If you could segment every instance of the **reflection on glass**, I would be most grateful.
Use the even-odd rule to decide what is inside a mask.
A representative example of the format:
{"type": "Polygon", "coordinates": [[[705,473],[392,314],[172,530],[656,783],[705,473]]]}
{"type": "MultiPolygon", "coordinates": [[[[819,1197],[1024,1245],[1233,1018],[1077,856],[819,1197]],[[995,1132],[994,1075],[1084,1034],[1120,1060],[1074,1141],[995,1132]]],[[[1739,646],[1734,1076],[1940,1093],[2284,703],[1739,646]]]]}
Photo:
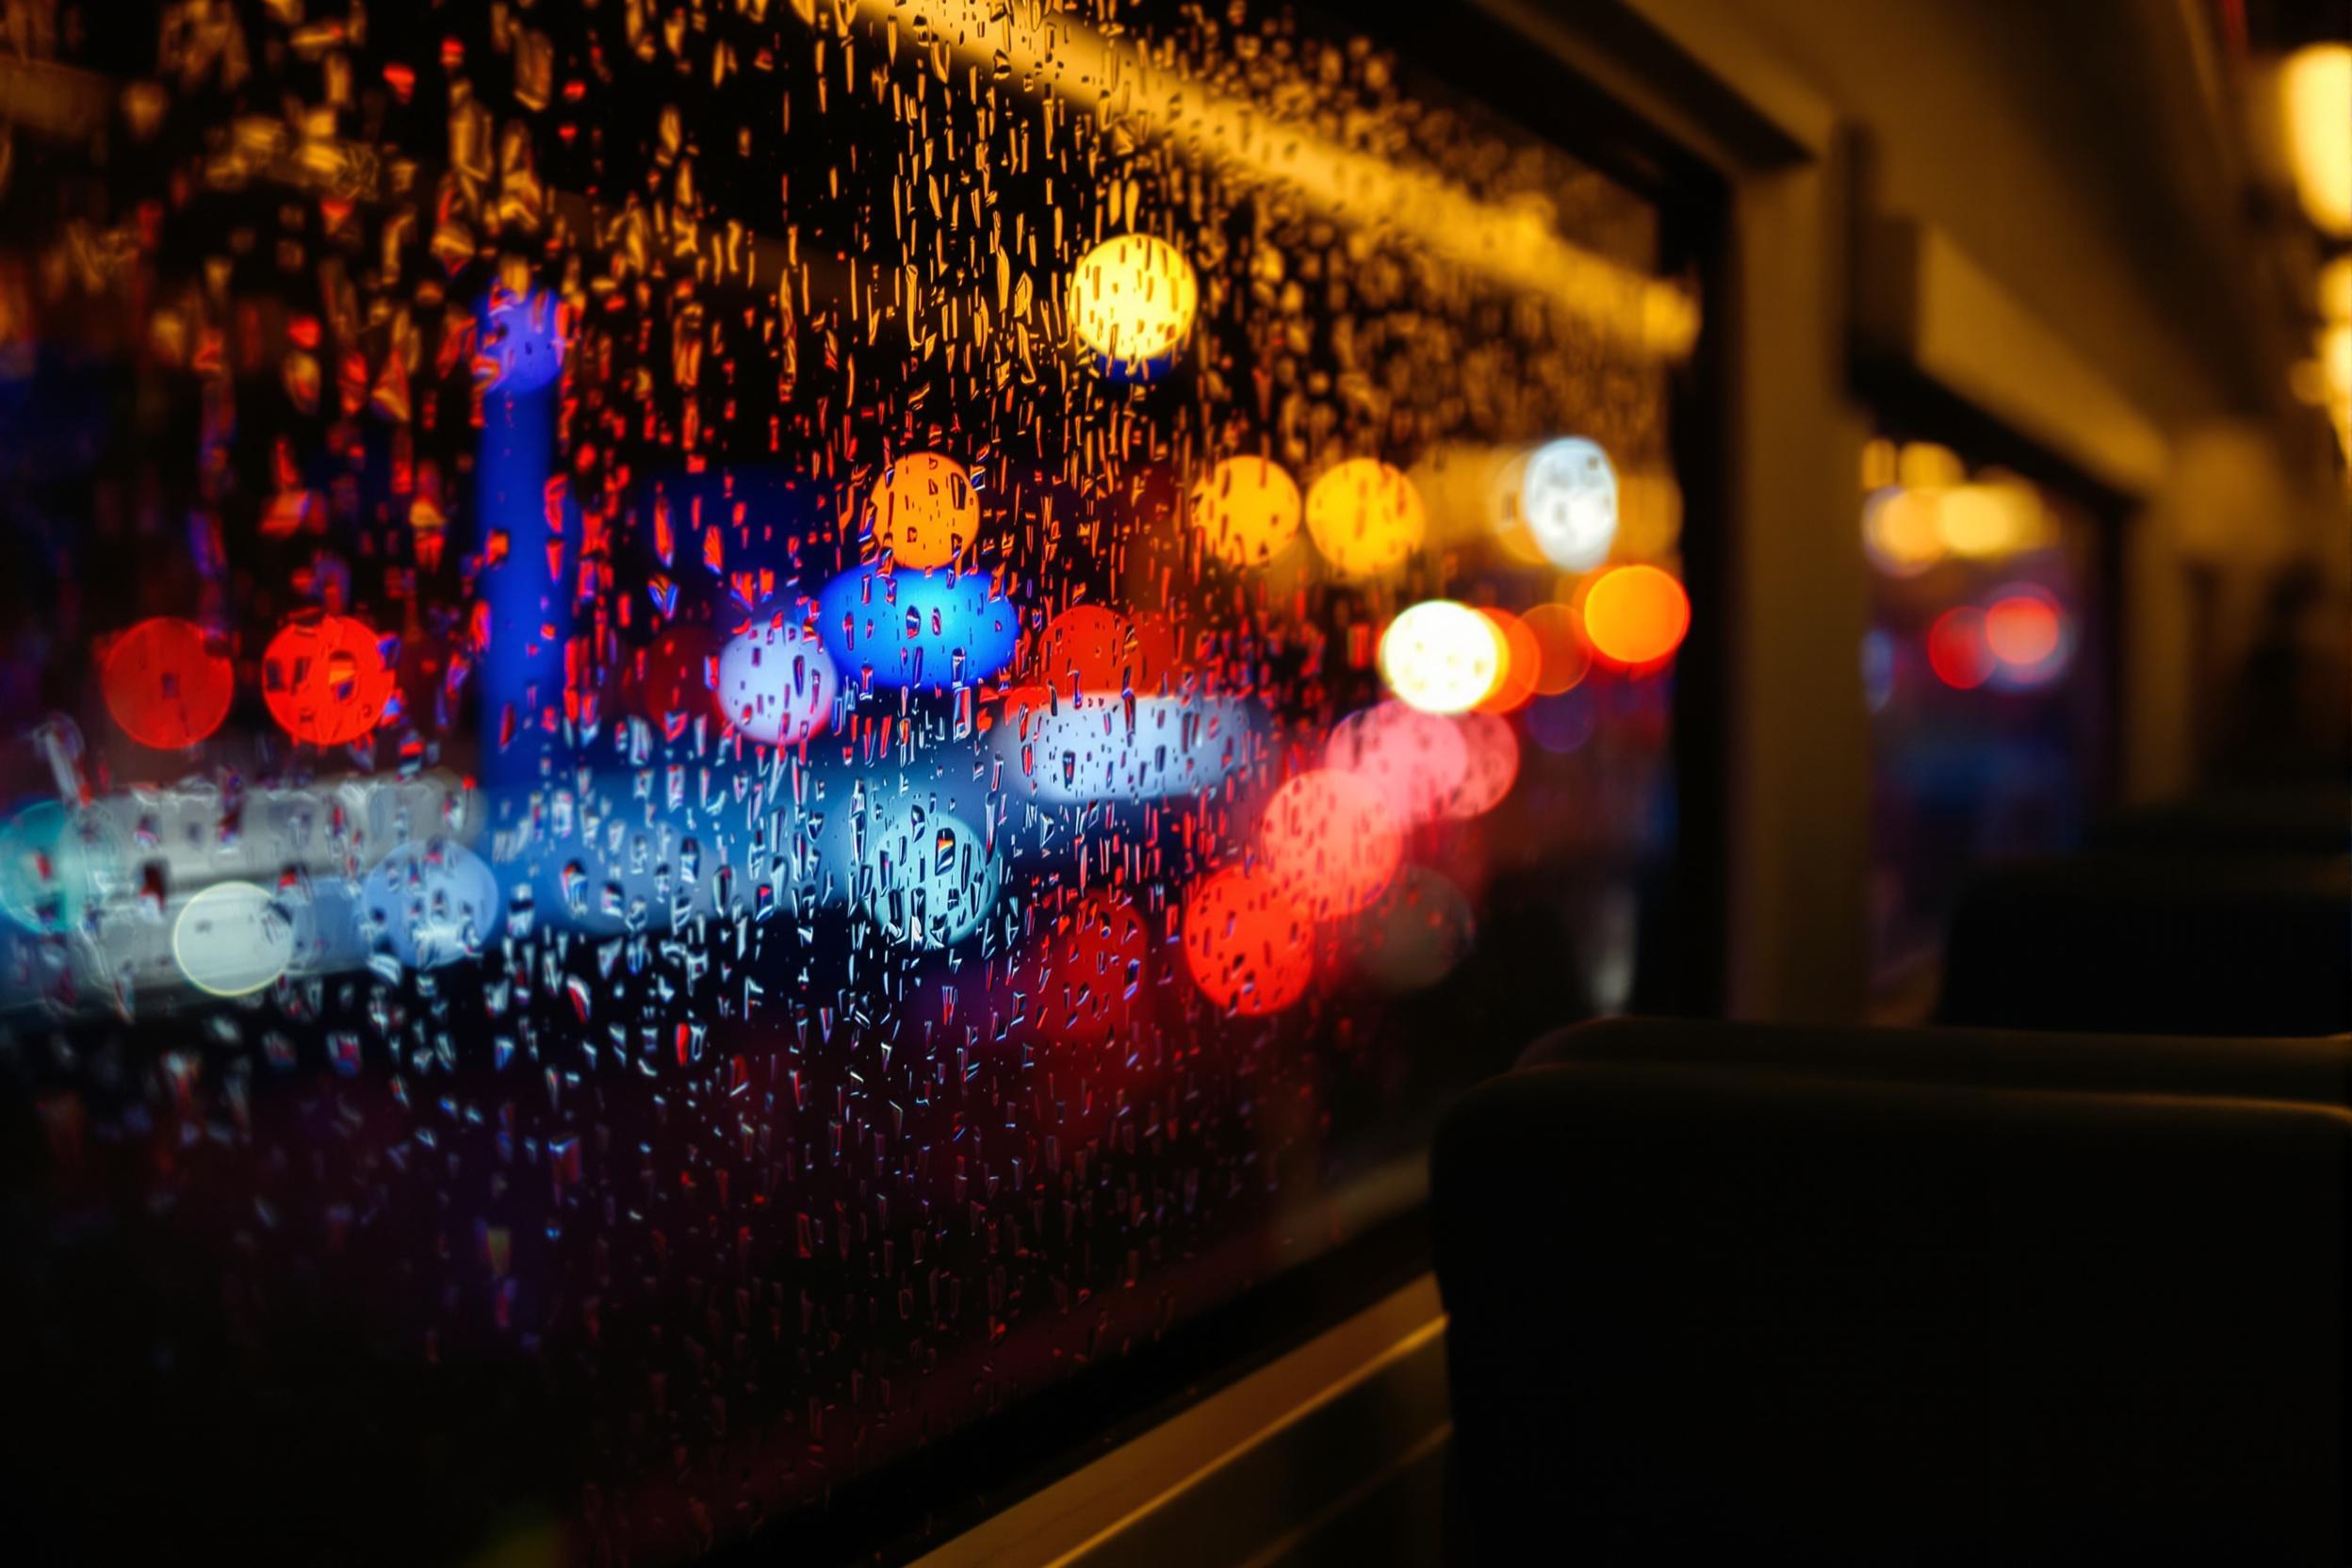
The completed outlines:
{"type": "Polygon", "coordinates": [[[1880,439],[1865,454],[1861,532],[1873,570],[1872,625],[1861,648],[1864,697],[1872,717],[1874,787],[1872,921],[1874,986],[1889,1013],[1920,1010],[1932,993],[1942,925],[1972,868],[1988,859],[2059,851],[2074,843],[2103,776],[2104,676],[2091,654],[2085,628],[2096,615],[2096,525],[2056,493],[1995,469],[1971,471],[1948,447],[1880,439]]]}

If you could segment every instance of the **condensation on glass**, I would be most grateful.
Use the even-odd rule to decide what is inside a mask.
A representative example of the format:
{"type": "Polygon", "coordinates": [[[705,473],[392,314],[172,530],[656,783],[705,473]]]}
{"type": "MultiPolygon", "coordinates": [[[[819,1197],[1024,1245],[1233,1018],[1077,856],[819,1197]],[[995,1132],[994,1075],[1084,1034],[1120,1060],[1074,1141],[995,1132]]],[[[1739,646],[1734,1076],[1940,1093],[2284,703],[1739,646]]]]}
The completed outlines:
{"type": "Polygon", "coordinates": [[[0,1054],[12,1109],[10,1275],[58,1520],[109,1540],[101,1497],[135,1492],[272,1537],[457,1559],[512,1528],[549,1530],[580,1560],[664,1560],[742,1535],[1196,1315],[1345,1236],[1351,1191],[1417,1141],[1430,1105],[1544,1026],[1625,1001],[1647,881],[1671,850],[1670,671],[1688,623],[1665,407],[1700,326],[1692,280],[1665,272],[1656,208],[1365,41],[1273,7],[677,0],[85,5],[12,6],[0,65],[0,1054]]]}

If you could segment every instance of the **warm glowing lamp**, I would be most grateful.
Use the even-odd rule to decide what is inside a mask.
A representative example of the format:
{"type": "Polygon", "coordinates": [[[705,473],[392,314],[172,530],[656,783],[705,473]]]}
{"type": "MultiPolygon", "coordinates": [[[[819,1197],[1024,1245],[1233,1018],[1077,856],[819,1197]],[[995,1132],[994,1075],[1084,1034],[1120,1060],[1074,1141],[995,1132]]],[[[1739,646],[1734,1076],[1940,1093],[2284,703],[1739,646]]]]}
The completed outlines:
{"type": "Polygon", "coordinates": [[[1190,332],[1198,306],[1198,283],[1189,262],[1175,246],[1152,236],[1129,234],[1104,241],[1083,256],[1071,275],[1066,302],[1071,330],[1114,376],[1148,376],[1170,359],[1190,332]]]}
{"type": "Polygon", "coordinates": [[[1496,624],[1478,611],[1450,600],[1428,600],[1406,608],[1385,628],[1379,644],[1379,662],[1384,679],[1400,701],[1431,713],[1457,713],[1473,708],[1494,690],[1507,668],[1507,648],[1496,624]]]}
{"type": "Polygon", "coordinates": [[[1582,610],[1586,635],[1595,651],[1624,666],[1648,665],[1671,656],[1681,645],[1690,625],[1690,605],[1682,584],[1662,569],[1648,565],[1627,565],[1608,571],[1591,584],[1582,610]]]}
{"type": "Polygon", "coordinates": [[[2352,238],[2352,43],[2329,42],[2306,46],[2288,58],[2280,79],[2286,145],[2301,204],[2311,223],[2331,236],[2352,238]]]}
{"type": "Polygon", "coordinates": [[[214,732],[227,714],[234,693],[233,666],[223,646],[196,624],[177,617],[158,616],[140,622],[115,640],[104,658],[103,685],[106,707],[118,725],[139,743],[165,751],[194,745],[214,732]]]}
{"type": "Polygon", "coordinates": [[[1345,460],[1322,474],[1312,486],[1305,499],[1305,522],[1317,548],[1344,577],[1373,577],[1395,568],[1422,545],[1427,532],[1426,509],[1415,486],[1402,471],[1374,459],[1345,460]]]}
{"type": "Polygon", "coordinates": [[[1243,456],[1222,459],[1192,492],[1192,521],[1215,555],[1234,566],[1258,566],[1270,561],[1292,542],[1301,520],[1302,500],[1295,481],[1282,466],[1262,458],[1243,456]]]}
{"type": "Polygon", "coordinates": [[[902,566],[919,570],[943,566],[972,547],[978,531],[979,512],[977,497],[965,467],[941,454],[925,451],[907,454],[885,470],[874,488],[872,527],[877,543],[902,566]]]}

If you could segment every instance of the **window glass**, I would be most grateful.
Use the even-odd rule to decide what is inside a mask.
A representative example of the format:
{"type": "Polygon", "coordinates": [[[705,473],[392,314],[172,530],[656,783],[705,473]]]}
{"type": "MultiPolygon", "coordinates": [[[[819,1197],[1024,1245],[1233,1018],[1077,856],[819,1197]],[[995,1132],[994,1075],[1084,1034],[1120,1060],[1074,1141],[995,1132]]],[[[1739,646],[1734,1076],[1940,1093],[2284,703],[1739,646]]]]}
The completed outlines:
{"type": "Polygon", "coordinates": [[[155,1527],[105,1504],[136,1483],[162,1516],[412,1561],[462,1558],[509,1528],[550,1530],[579,1560],[668,1560],[746,1535],[1177,1326],[1344,1239],[1446,1092],[1497,1068],[1537,1029],[1625,1004],[1656,874],[1674,851],[1671,671],[1689,624],[1668,407],[1700,329],[1695,279],[1668,252],[1657,205],[1344,26],[1272,7],[591,0],[443,7],[273,3],[30,7],[0,70],[24,114],[0,162],[0,1054],[11,1103],[9,1285],[31,1315],[9,1352],[41,1405],[32,1528],[105,1543],[155,1527]]]}
{"type": "Polygon", "coordinates": [[[1971,466],[1943,445],[1878,439],[1866,450],[1861,534],[1871,570],[1872,617],[1861,656],[1875,751],[1871,913],[1874,989],[1882,1005],[1919,1012],[1933,1001],[1944,923],[1973,867],[1989,860],[2059,852],[2078,842],[2105,770],[2107,709],[2098,572],[2099,533],[2092,514],[2059,492],[1993,466],[1971,466]]]}

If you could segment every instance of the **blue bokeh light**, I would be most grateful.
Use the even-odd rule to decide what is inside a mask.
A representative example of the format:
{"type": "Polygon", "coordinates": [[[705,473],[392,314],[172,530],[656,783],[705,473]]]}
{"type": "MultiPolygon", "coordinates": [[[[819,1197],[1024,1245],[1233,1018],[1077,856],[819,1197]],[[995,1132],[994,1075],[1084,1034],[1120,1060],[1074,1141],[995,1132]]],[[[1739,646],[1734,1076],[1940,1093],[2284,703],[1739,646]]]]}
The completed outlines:
{"type": "Polygon", "coordinates": [[[891,573],[875,566],[858,566],[837,577],[820,592],[819,632],[845,683],[863,684],[870,671],[873,685],[938,693],[994,677],[1013,662],[1019,631],[1018,607],[996,590],[993,578],[983,573],[891,573]]]}

